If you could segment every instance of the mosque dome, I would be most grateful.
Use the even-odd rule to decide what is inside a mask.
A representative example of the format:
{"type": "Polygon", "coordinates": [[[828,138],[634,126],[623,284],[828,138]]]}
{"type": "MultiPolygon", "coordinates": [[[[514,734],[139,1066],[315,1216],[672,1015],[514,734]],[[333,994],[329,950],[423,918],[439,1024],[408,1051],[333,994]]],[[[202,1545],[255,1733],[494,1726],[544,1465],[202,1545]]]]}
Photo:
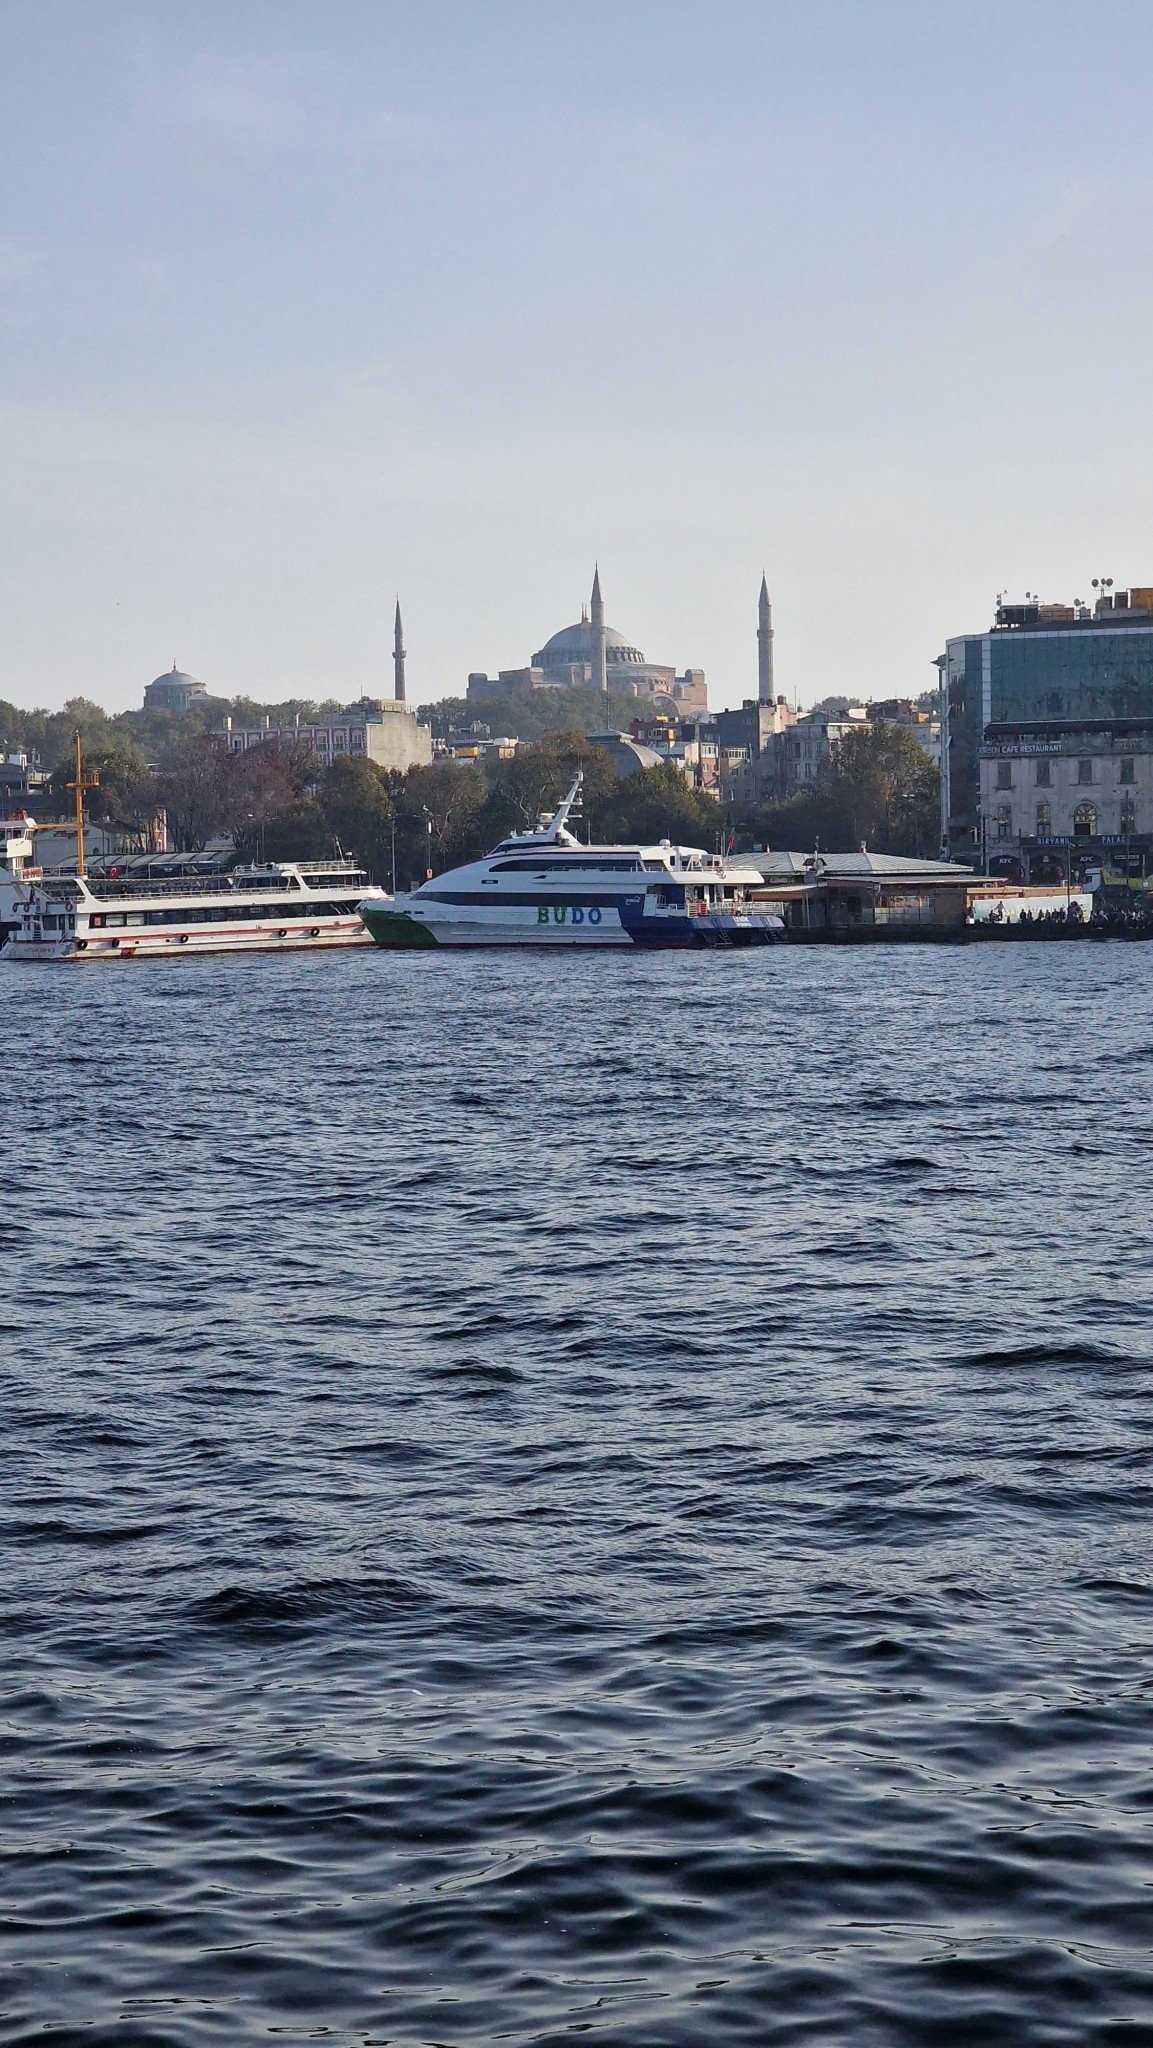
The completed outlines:
{"type": "MultiPolygon", "coordinates": [[[[590,621],[584,619],[553,635],[532,657],[532,666],[544,669],[590,663],[595,660],[593,630],[590,621]]],[[[606,655],[609,665],[625,664],[645,665],[645,656],[613,628],[605,626],[606,655]]]]}
{"type": "Polygon", "coordinates": [[[174,661],[172,669],[153,680],[144,691],[144,708],[183,712],[195,701],[206,699],[208,694],[204,684],[186,672],[180,671],[174,661]]]}
{"type": "Polygon", "coordinates": [[[172,669],[155,678],[149,688],[155,688],[159,686],[180,689],[194,693],[204,692],[207,686],[186,672],[180,671],[174,664],[172,669]]]}

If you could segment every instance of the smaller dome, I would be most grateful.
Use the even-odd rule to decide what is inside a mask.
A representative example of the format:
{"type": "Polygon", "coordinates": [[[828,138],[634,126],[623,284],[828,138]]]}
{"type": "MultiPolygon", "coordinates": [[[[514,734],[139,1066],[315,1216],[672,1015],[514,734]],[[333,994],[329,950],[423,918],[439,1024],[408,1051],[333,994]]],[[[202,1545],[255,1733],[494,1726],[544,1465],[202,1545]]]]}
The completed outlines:
{"type": "Polygon", "coordinates": [[[153,688],[167,686],[198,692],[205,691],[206,686],[188,673],[181,671],[174,664],[172,669],[155,678],[149,687],[153,688]]]}

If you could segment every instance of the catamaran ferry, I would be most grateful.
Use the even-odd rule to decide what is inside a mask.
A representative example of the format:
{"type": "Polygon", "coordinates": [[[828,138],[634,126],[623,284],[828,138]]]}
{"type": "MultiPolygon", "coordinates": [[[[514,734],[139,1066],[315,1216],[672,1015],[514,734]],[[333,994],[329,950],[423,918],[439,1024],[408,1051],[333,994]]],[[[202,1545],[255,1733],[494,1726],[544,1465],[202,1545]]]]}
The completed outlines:
{"type": "Polygon", "coordinates": [[[32,885],[18,911],[19,920],[0,952],[4,962],[65,962],[179,956],[185,953],[275,951],[368,943],[360,906],[389,900],[383,890],[369,889],[367,874],[349,861],[320,863],[277,863],[239,868],[212,876],[155,880],[76,874],[48,875],[32,885]]]}
{"type": "Polygon", "coordinates": [[[766,944],[784,938],[783,920],[753,908],[750,892],[763,886],[760,872],[694,848],[671,845],[583,845],[567,825],[584,779],[579,773],[559,808],[535,829],[506,838],[487,858],[430,879],[414,891],[360,906],[363,919],[376,942],[383,947],[427,947],[435,945],[725,946],[766,944]]]}

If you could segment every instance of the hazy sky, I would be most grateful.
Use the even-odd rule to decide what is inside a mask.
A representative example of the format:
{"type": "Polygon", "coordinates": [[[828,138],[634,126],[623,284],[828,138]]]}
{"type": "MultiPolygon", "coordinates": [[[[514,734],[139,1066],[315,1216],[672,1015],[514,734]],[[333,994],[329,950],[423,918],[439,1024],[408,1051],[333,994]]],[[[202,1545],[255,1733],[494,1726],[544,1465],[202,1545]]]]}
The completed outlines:
{"type": "Polygon", "coordinates": [[[173,656],[216,691],[275,697],[388,691],[393,594],[403,599],[413,700],[462,692],[468,669],[516,665],[578,612],[599,556],[609,620],[655,659],[705,667],[714,704],[755,691],[756,594],[764,565],[774,600],[778,685],[806,702],[837,688],[878,695],[925,689],[946,634],[985,626],[998,588],[1083,597],[1093,574],[1152,584],[1153,10],[1146,4],[787,4],[662,0],[413,0],[0,0],[0,603],[0,697],[53,704],[80,692],[122,709],[173,656]]]}

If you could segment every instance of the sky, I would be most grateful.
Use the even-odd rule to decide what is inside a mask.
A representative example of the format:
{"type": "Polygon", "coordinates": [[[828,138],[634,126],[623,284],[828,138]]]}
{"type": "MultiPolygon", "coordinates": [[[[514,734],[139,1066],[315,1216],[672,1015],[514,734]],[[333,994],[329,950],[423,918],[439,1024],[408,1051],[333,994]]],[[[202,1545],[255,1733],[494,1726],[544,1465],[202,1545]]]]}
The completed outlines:
{"type": "Polygon", "coordinates": [[[463,693],[469,670],[517,666],[581,610],[599,559],[608,620],[651,659],[705,668],[715,705],[756,693],[756,598],[763,568],[773,597],[777,686],[804,705],[835,691],[877,697],[925,690],[947,635],[986,628],[999,590],[1071,601],[1098,575],[1153,585],[1153,122],[1153,11],[1145,4],[863,0],[468,0],[0,0],[0,698],[55,707],[78,693],[123,710],[174,660],[217,692],[267,700],[390,693],[392,606],[403,602],[411,702],[463,693]]]}

